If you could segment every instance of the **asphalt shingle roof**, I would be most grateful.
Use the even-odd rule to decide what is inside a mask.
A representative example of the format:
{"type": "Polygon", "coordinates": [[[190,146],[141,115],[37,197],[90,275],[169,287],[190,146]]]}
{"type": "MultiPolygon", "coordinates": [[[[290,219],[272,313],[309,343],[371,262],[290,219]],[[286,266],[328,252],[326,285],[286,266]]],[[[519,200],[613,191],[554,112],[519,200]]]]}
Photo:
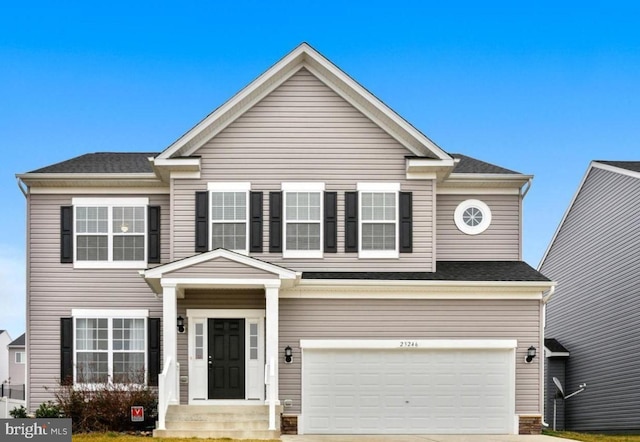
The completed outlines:
{"type": "Polygon", "coordinates": [[[9,344],[9,347],[13,347],[18,346],[16,347],[21,347],[25,346],[25,334],[23,333],[22,335],[17,338],[9,344]]]}
{"type": "Polygon", "coordinates": [[[553,338],[545,338],[544,342],[544,346],[550,351],[556,353],[569,353],[569,350],[564,347],[560,342],[553,338]]]}
{"type": "Polygon", "coordinates": [[[605,161],[597,160],[596,162],[609,165],[620,168],[636,172],[640,172],[640,161],[605,161]]]}
{"type": "Polygon", "coordinates": [[[116,153],[112,152],[100,152],[86,154],[64,161],[29,172],[32,173],[77,173],[81,174],[90,173],[152,173],[152,168],[147,158],[156,156],[158,152],[139,152],[135,153],[121,152],[116,153]]]}
{"type": "Polygon", "coordinates": [[[303,272],[302,279],[373,280],[427,280],[450,281],[535,281],[546,282],[551,281],[526,263],[521,261],[438,261],[436,265],[436,272],[303,272]]]}
{"type": "Polygon", "coordinates": [[[459,160],[452,173],[467,173],[490,174],[518,174],[520,173],[502,167],[460,154],[454,153],[450,155],[459,160]]]}

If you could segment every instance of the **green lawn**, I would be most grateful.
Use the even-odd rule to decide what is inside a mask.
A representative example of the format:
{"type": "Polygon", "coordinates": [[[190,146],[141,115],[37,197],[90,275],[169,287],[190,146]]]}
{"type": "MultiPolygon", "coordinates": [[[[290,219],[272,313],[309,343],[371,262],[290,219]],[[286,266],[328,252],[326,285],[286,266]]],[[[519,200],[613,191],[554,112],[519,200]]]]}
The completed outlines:
{"type": "Polygon", "coordinates": [[[640,435],[614,435],[596,434],[586,433],[564,432],[545,431],[544,434],[554,436],[586,442],[640,442],[640,435]]]}

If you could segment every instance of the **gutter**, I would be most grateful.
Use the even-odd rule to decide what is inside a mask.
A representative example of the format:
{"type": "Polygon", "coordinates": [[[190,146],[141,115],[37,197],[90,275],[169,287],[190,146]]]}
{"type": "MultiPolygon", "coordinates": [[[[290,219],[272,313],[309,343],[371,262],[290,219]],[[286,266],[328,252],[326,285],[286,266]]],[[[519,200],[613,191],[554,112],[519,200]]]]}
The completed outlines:
{"type": "Polygon", "coordinates": [[[533,177],[529,177],[528,181],[526,182],[520,190],[522,200],[524,198],[530,189],[532,184],[533,177]],[[523,189],[524,187],[524,191],[523,189]]]}
{"type": "Polygon", "coordinates": [[[28,196],[28,187],[22,180],[20,176],[16,175],[17,184],[20,190],[26,199],[28,196]]]}
{"type": "Polygon", "coordinates": [[[550,289],[548,294],[546,295],[542,298],[542,302],[545,304],[548,303],[553,296],[555,292],[555,284],[553,284],[550,289]]]}

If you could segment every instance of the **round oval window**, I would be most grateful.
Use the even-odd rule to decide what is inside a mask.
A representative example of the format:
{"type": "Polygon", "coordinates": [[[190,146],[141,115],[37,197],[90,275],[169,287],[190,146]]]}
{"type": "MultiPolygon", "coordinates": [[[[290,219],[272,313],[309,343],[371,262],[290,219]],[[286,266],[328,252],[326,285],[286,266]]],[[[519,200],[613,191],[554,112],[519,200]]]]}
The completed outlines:
{"type": "Polygon", "coordinates": [[[484,232],[489,226],[491,222],[491,212],[488,206],[480,200],[471,199],[462,202],[457,206],[454,215],[455,224],[459,230],[466,234],[475,235],[484,232]]]}

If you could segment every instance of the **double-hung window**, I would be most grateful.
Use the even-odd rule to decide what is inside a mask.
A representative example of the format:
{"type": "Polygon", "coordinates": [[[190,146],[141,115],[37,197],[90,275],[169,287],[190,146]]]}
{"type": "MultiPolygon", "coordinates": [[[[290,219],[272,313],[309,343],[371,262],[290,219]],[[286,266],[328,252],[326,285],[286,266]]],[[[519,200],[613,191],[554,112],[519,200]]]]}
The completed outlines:
{"type": "Polygon", "coordinates": [[[359,229],[360,235],[360,243],[359,257],[366,258],[395,258],[399,257],[398,246],[399,227],[398,194],[400,189],[398,183],[358,183],[360,223],[359,229]]]}
{"type": "Polygon", "coordinates": [[[73,198],[75,230],[74,228],[75,262],[75,267],[121,267],[141,268],[146,266],[146,252],[147,198],[73,198]]]}
{"type": "Polygon", "coordinates": [[[15,353],[15,363],[18,364],[25,364],[26,360],[26,356],[25,358],[26,353],[24,352],[20,352],[20,351],[15,353]]]}
{"type": "Polygon", "coordinates": [[[146,384],[147,337],[146,333],[147,327],[146,323],[148,314],[146,310],[105,311],[99,310],[79,310],[73,310],[74,324],[74,383],[83,384],[146,384]]]}
{"type": "Polygon", "coordinates": [[[211,250],[223,248],[245,254],[248,254],[248,235],[249,231],[248,214],[248,206],[250,183],[209,183],[208,188],[210,195],[211,231],[211,250]]]}
{"type": "Polygon", "coordinates": [[[322,203],[323,199],[324,183],[292,183],[282,183],[282,188],[284,195],[284,242],[283,257],[306,258],[322,258],[323,231],[322,227],[323,211],[322,203]]]}

